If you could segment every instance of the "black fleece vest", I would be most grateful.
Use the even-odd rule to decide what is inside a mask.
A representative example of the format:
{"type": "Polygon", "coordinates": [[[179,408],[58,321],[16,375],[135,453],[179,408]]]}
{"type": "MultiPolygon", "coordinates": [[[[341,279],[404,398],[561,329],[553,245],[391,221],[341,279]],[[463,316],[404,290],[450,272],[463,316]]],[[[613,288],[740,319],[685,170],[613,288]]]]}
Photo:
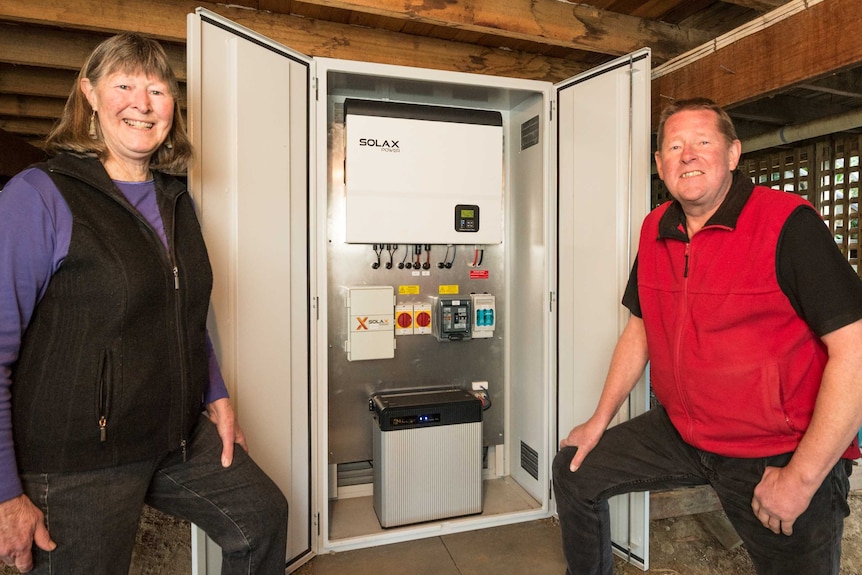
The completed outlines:
{"type": "Polygon", "coordinates": [[[13,429],[19,468],[27,472],[54,472],[96,469],[162,455],[183,446],[202,410],[202,397],[209,377],[205,344],[205,328],[212,278],[208,257],[191,199],[183,184],[171,177],[156,173],[157,200],[170,246],[167,251],[154,230],[123,197],[97,159],[64,154],[38,166],[52,177],[72,212],[73,224],[69,253],[51,280],[25,332],[19,356],[12,373],[13,429]]]}

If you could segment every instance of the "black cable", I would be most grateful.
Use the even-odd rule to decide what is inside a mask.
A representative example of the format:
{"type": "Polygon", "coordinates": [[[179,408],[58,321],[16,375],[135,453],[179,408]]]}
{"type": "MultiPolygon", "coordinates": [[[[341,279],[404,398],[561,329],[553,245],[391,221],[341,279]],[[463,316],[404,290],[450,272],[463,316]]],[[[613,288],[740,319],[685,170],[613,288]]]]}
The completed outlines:
{"type": "Polygon", "coordinates": [[[448,244],[445,255],[442,261],[437,264],[437,268],[443,269],[444,267],[449,268],[452,266],[449,262],[449,255],[453,244],[448,244]]]}

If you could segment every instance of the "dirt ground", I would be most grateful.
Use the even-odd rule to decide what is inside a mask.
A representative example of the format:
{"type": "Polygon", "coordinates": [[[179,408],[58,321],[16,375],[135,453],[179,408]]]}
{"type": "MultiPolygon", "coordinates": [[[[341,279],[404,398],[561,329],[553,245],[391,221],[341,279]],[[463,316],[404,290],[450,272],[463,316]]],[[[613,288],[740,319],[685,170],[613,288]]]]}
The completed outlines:
{"type": "MultiPolygon", "coordinates": [[[[660,573],[664,575],[754,575],[755,571],[743,546],[730,550],[725,549],[703,526],[702,522],[692,516],[654,520],[650,525],[650,541],[651,567],[648,573],[660,573]]],[[[862,491],[854,491],[850,497],[851,515],[845,520],[840,575],[862,575],[862,491]]],[[[636,568],[618,561],[616,575],[634,575],[644,573],[636,568]]]]}
{"type": "MultiPolygon", "coordinates": [[[[667,575],[754,575],[754,571],[746,552],[741,546],[728,551],[703,526],[694,516],[654,520],[650,527],[651,568],[648,573],[667,575]]],[[[130,575],[191,575],[190,529],[188,523],[171,518],[147,507],[141,521],[130,575]]],[[[845,522],[843,551],[840,575],[862,575],[862,491],[854,491],[850,497],[851,515],[845,522]]],[[[615,575],[641,575],[643,571],[618,561],[615,575]]],[[[313,575],[313,562],[299,569],[296,575],[313,575]]],[[[11,575],[17,573],[13,568],[0,569],[0,575],[11,575]]]]}

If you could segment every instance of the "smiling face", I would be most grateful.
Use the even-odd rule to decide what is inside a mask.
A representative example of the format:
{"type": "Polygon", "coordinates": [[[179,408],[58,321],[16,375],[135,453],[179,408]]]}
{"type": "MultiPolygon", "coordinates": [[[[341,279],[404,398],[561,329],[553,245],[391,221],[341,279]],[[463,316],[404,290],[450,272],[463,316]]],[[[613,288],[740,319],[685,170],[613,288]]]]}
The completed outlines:
{"type": "Polygon", "coordinates": [[[81,79],[81,88],[96,115],[101,133],[108,152],[103,161],[108,172],[115,179],[135,178],[146,174],[151,156],[162,144],[170,132],[173,121],[174,99],[166,82],[142,72],[129,72],[119,71],[102,77],[95,85],[87,78],[81,79]]]}
{"type": "Polygon", "coordinates": [[[670,116],[665,123],[661,149],[655,153],[657,170],[672,196],[680,202],[687,216],[699,220],[701,225],[714,213],[724,199],[732,183],[733,173],[737,166],[741,151],[740,140],[729,141],[719,129],[717,114],[711,110],[698,109],[679,111],[670,116]]]}

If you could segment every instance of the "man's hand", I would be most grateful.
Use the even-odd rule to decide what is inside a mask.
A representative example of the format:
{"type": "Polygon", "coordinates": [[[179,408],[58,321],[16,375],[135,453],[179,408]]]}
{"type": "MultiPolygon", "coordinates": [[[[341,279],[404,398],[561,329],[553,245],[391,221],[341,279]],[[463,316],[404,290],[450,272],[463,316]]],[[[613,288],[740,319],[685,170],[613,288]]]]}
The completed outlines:
{"type": "Polygon", "coordinates": [[[803,482],[794,476],[793,472],[787,468],[767,467],[760,482],[755,488],[752,503],[752,510],[763,525],[777,534],[792,535],[794,521],[808,508],[817,486],[813,490],[803,482]]]}
{"type": "Polygon", "coordinates": [[[606,426],[592,418],[589,420],[573,428],[569,433],[566,438],[560,441],[560,448],[571,446],[578,448],[569,466],[571,471],[575,473],[589,452],[595,447],[605,430],[606,426]]]}
{"type": "Polygon", "coordinates": [[[0,558],[6,566],[15,566],[22,574],[31,571],[33,567],[32,548],[33,543],[45,551],[53,551],[56,547],[56,543],[51,540],[50,535],[45,525],[43,513],[34,504],[24,494],[0,504],[0,558]]]}
{"type": "Polygon", "coordinates": [[[228,467],[232,464],[234,449],[234,444],[239,444],[245,451],[249,451],[244,433],[240,427],[232,407],[228,398],[222,398],[207,405],[206,409],[210,420],[216,425],[218,433],[222,440],[223,448],[221,462],[223,467],[228,467]]]}

